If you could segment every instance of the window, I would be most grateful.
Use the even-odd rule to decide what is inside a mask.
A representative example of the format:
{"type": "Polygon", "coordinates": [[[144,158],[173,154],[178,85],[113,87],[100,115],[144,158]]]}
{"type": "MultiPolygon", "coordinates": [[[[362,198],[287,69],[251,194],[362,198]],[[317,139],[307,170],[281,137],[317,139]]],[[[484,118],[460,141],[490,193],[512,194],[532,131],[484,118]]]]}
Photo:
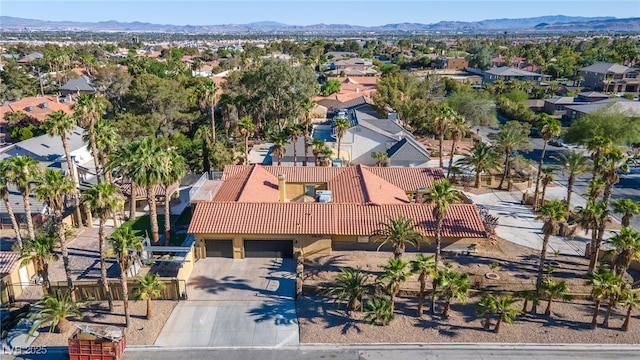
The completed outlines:
{"type": "Polygon", "coordinates": [[[315,197],[315,185],[305,185],[305,195],[308,196],[316,198],[315,197]]]}

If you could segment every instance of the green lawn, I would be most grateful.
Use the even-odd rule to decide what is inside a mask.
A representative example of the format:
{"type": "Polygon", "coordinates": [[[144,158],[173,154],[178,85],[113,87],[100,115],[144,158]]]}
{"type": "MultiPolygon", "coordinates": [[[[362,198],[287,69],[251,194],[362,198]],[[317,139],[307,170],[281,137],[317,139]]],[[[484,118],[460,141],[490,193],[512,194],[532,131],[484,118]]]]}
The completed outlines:
{"type": "MultiPolygon", "coordinates": [[[[151,232],[150,217],[149,215],[144,215],[139,217],[132,221],[128,221],[123,223],[114,233],[121,231],[121,229],[130,228],[133,230],[136,235],[143,237],[147,234],[150,236],[151,232]]],[[[164,234],[164,215],[160,215],[158,218],[158,224],[159,232],[164,234]]],[[[176,215],[171,215],[172,222],[175,221],[178,216],[176,215]]]]}

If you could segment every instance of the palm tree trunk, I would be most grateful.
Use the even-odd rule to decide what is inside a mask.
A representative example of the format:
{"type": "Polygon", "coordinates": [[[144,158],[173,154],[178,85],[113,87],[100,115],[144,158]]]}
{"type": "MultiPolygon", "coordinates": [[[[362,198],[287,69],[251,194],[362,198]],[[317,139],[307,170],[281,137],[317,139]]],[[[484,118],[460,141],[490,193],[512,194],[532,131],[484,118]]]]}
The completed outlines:
{"type": "Polygon", "coordinates": [[[12,226],[14,230],[16,237],[16,241],[20,250],[22,250],[24,246],[21,235],[20,230],[20,228],[8,198],[8,193],[7,196],[3,196],[4,203],[12,223],[12,226]]]}
{"type": "Polygon", "coordinates": [[[418,317],[422,318],[423,312],[424,302],[426,285],[426,281],[422,280],[421,282],[420,280],[420,291],[418,297],[418,317]]]}
{"type": "Polygon", "coordinates": [[[621,328],[621,330],[625,331],[625,332],[629,330],[629,325],[631,316],[632,308],[633,307],[629,306],[626,314],[625,320],[621,328]]]}
{"type": "Polygon", "coordinates": [[[109,286],[107,282],[106,254],[106,218],[102,217],[100,220],[99,230],[100,252],[101,276],[101,280],[105,293],[106,298],[108,302],[110,312],[113,312],[114,308],[109,286]]]}
{"type": "Polygon", "coordinates": [[[435,259],[435,263],[438,265],[441,254],[441,232],[443,219],[442,218],[438,218],[437,220],[436,218],[436,229],[435,234],[436,246],[435,259]]]}
{"type": "Polygon", "coordinates": [[[545,315],[550,316],[551,314],[551,309],[553,301],[553,299],[549,297],[548,302],[545,312],[545,315]]]}
{"type": "Polygon", "coordinates": [[[131,320],[129,311],[128,294],[128,290],[127,277],[126,273],[129,269],[123,269],[121,266],[121,275],[120,277],[121,285],[123,293],[123,305],[125,316],[125,326],[128,328],[131,324],[131,320]]]}
{"type": "MultiPolygon", "coordinates": [[[[431,314],[435,314],[436,292],[437,294],[437,284],[435,278],[434,278],[432,282],[432,292],[430,304],[430,310],[431,314]]],[[[437,260],[436,263],[437,265],[437,260]]]]}
{"type": "Polygon", "coordinates": [[[215,95],[213,95],[214,97],[212,100],[210,108],[211,114],[211,118],[212,136],[212,141],[215,145],[216,141],[216,134],[215,115],[215,95]]]}
{"type": "Polygon", "coordinates": [[[69,264],[69,254],[68,249],[66,243],[66,237],[64,228],[62,222],[62,215],[61,210],[55,210],[55,222],[57,226],[59,239],[60,243],[60,248],[63,261],[63,266],[65,273],[71,301],[75,303],[76,299],[74,285],[69,264]]]}
{"type": "Polygon", "coordinates": [[[165,222],[164,226],[165,232],[165,236],[164,245],[167,246],[170,244],[171,220],[170,207],[170,201],[171,197],[169,193],[168,194],[169,186],[165,186],[164,216],[165,222]]]}
{"type": "Polygon", "coordinates": [[[543,143],[543,146],[540,158],[538,165],[538,168],[536,176],[536,184],[534,194],[534,209],[538,209],[538,197],[539,185],[541,176],[541,172],[544,160],[544,156],[545,154],[548,141],[546,139],[543,143]]]}
{"type": "Polygon", "coordinates": [[[35,232],[31,212],[28,189],[27,192],[22,194],[24,203],[25,213],[27,224],[29,238],[32,242],[35,238],[35,232]]]}
{"type": "Polygon", "coordinates": [[[439,145],[439,167],[442,168],[443,168],[443,149],[444,133],[442,133],[438,135],[439,145]]]}
{"type": "Polygon", "coordinates": [[[318,165],[318,154],[315,154],[314,152],[314,163],[317,168],[318,165]]]}
{"type": "Polygon", "coordinates": [[[132,178],[131,178],[130,183],[131,181],[131,186],[129,202],[129,215],[128,220],[131,221],[135,219],[136,211],[136,202],[135,185],[132,178]]]}
{"type": "Polygon", "coordinates": [[[608,328],[609,326],[609,319],[613,308],[614,302],[612,299],[609,299],[607,306],[607,311],[606,309],[605,317],[602,324],[604,326],[602,327],[608,328]]]}
{"type": "Polygon", "coordinates": [[[499,333],[501,324],[503,320],[503,315],[502,312],[499,316],[495,326],[494,331],[497,333],[499,333]]]}
{"type": "Polygon", "coordinates": [[[69,169],[69,172],[73,180],[77,190],[75,197],[75,207],[74,211],[75,215],[77,227],[81,230],[83,227],[80,202],[80,192],[78,188],[78,183],[79,179],[76,173],[76,169],[71,158],[70,151],[68,146],[68,142],[64,133],[61,138],[65,155],[67,161],[67,165],[69,169]]]}
{"type": "Polygon", "coordinates": [[[49,273],[48,268],[49,270],[49,265],[47,261],[43,261],[42,266],[42,271],[43,285],[46,290],[47,294],[52,294],[51,282],[50,280],[49,273]]]}
{"type": "Polygon", "coordinates": [[[390,293],[391,307],[391,313],[394,313],[396,297],[396,293],[397,292],[393,291],[390,293]]]}
{"type": "Polygon", "coordinates": [[[509,174],[510,161],[509,160],[510,151],[505,151],[506,155],[505,157],[504,168],[504,173],[500,183],[498,187],[500,189],[502,189],[505,181],[507,178],[509,174]]]}
{"type": "MultiPolygon", "coordinates": [[[[543,275],[544,265],[546,258],[548,245],[551,233],[545,233],[541,252],[537,277],[536,284],[536,292],[539,296],[541,286],[543,282],[543,275]]],[[[534,302],[534,308],[536,307],[534,302]]]]}
{"type": "Polygon", "coordinates": [[[448,299],[446,302],[445,300],[444,308],[442,314],[445,317],[449,315],[450,303],[450,302],[448,299]]]}
{"type": "Polygon", "coordinates": [[[543,185],[542,193],[540,199],[540,205],[543,205],[544,203],[546,194],[547,186],[546,179],[545,182],[543,185]]]}
{"type": "Polygon", "coordinates": [[[90,138],[90,142],[92,154],[95,166],[96,175],[97,183],[101,185],[101,181],[100,172],[101,172],[99,159],[98,158],[98,151],[96,143],[95,134],[94,124],[92,123],[89,127],[90,138]]]}
{"type": "Polygon", "coordinates": [[[525,298],[523,303],[523,307],[521,311],[522,313],[526,313],[526,312],[528,305],[528,299],[525,298]]]}
{"type": "MultiPolygon", "coordinates": [[[[102,169],[106,169],[107,161],[106,157],[103,151],[100,153],[100,157],[101,165],[102,169]]],[[[105,181],[109,183],[109,184],[113,184],[113,179],[111,175],[111,172],[107,171],[104,172],[105,181]]]]}
{"type": "Polygon", "coordinates": [[[341,155],[340,151],[341,147],[341,141],[342,137],[340,136],[339,135],[338,140],[337,157],[341,159],[341,155]]]}
{"type": "Polygon", "coordinates": [[[309,158],[308,160],[309,141],[309,137],[308,126],[305,126],[304,139],[304,161],[303,166],[308,166],[309,158]]]}
{"type": "Polygon", "coordinates": [[[151,319],[152,315],[151,302],[151,298],[149,294],[146,300],[146,318],[147,320],[151,319]]]}
{"type": "Polygon", "coordinates": [[[477,168],[476,170],[476,176],[475,183],[474,187],[476,188],[480,188],[481,180],[481,170],[480,172],[477,168]]]}
{"type": "Polygon", "coordinates": [[[453,139],[452,146],[447,173],[447,178],[449,178],[450,177],[451,169],[453,166],[453,159],[457,146],[457,139],[454,137],[453,139]]]}
{"type": "Polygon", "coordinates": [[[591,329],[595,329],[597,326],[597,320],[599,313],[601,302],[600,298],[595,301],[594,311],[591,324],[591,329]]]}
{"type": "Polygon", "coordinates": [[[594,270],[599,257],[599,253],[601,246],[602,242],[602,238],[600,237],[600,233],[604,234],[604,231],[606,227],[606,221],[602,220],[599,225],[597,232],[598,236],[595,240],[594,248],[593,246],[588,270],[591,274],[594,270]]]}
{"type": "Polygon", "coordinates": [[[484,329],[487,331],[491,330],[490,329],[491,313],[490,311],[485,311],[485,320],[484,329]]]}
{"type": "Polygon", "coordinates": [[[249,165],[248,152],[249,152],[248,147],[248,139],[249,135],[248,135],[246,136],[245,137],[245,165],[249,165]]]}
{"type": "Polygon", "coordinates": [[[296,166],[297,164],[297,139],[296,141],[292,141],[293,143],[293,166],[296,166]]]}
{"type": "Polygon", "coordinates": [[[149,206],[151,231],[152,235],[152,239],[153,245],[159,245],[159,229],[158,224],[156,203],[155,188],[153,185],[146,187],[147,194],[147,198],[149,206]]]}
{"type": "Polygon", "coordinates": [[[573,187],[575,182],[575,176],[572,174],[571,174],[568,179],[567,192],[567,201],[566,208],[568,211],[571,207],[571,196],[573,191],[573,187]]]}

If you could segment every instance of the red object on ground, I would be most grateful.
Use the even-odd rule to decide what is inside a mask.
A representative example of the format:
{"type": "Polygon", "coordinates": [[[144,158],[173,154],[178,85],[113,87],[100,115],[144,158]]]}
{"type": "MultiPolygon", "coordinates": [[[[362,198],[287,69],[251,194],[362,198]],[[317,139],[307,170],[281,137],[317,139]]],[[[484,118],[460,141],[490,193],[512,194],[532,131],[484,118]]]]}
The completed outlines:
{"type": "Polygon", "coordinates": [[[121,358],[124,352],[126,345],[126,338],[124,335],[118,340],[113,340],[102,338],[89,334],[85,333],[78,329],[74,333],[68,340],[68,344],[69,360],[117,360],[121,358]]]}

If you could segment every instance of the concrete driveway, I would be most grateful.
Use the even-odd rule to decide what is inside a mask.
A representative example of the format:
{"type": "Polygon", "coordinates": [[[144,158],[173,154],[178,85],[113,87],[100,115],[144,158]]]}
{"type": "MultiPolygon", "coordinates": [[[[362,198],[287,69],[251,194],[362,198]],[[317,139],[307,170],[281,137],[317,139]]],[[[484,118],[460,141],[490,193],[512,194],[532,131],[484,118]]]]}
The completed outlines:
{"type": "Polygon", "coordinates": [[[188,300],[182,301],[176,306],[155,342],[156,346],[189,347],[202,347],[217,346],[221,347],[254,346],[274,347],[299,344],[299,330],[295,305],[295,262],[291,259],[264,259],[258,258],[237,260],[222,258],[208,258],[197,261],[187,285],[188,300]]]}

